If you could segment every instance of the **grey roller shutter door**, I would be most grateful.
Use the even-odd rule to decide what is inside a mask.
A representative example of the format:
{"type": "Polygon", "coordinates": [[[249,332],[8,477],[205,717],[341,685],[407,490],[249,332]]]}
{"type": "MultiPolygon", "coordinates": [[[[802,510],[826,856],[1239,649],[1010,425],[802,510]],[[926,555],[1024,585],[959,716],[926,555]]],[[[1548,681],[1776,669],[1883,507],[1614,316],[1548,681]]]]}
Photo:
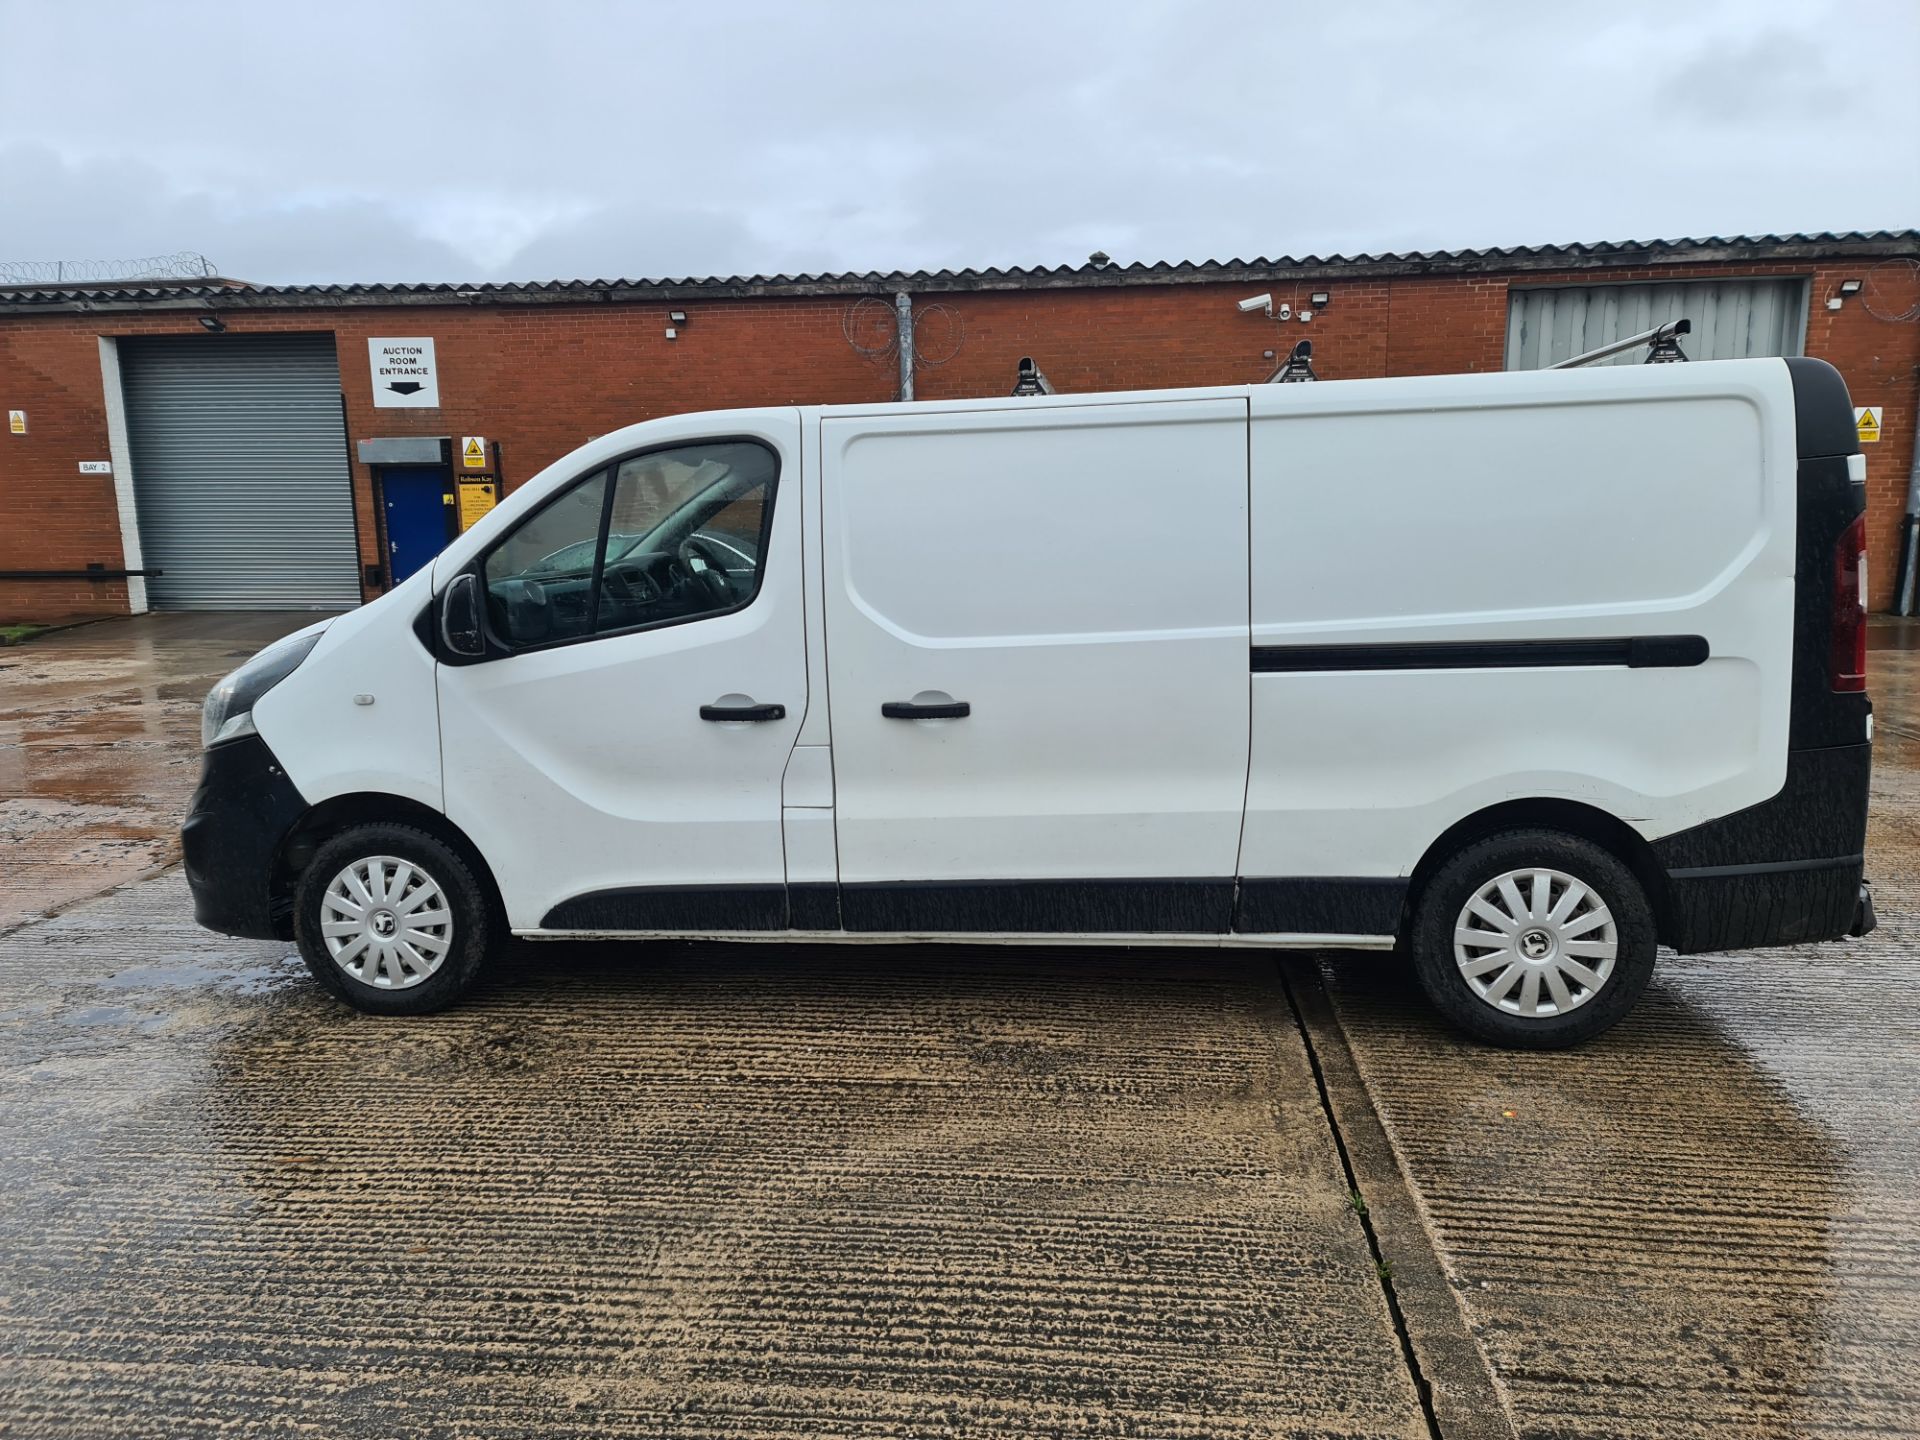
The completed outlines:
{"type": "MultiPolygon", "coordinates": [[[[1690,361],[1801,354],[1804,344],[1807,298],[1806,281],[1791,278],[1733,280],[1534,289],[1515,287],[1510,293],[1505,367],[1510,370],[1539,369],[1603,345],[1683,317],[1691,321],[1693,331],[1680,342],[1690,361]]],[[[1637,348],[1592,364],[1637,364],[1645,361],[1645,352],[1637,348]]]]}
{"type": "Polygon", "coordinates": [[[119,350],[143,562],[165,573],[148,581],[149,602],[159,609],[349,608],[360,603],[356,538],[335,351],[332,337],[211,336],[122,339],[119,350]]]}

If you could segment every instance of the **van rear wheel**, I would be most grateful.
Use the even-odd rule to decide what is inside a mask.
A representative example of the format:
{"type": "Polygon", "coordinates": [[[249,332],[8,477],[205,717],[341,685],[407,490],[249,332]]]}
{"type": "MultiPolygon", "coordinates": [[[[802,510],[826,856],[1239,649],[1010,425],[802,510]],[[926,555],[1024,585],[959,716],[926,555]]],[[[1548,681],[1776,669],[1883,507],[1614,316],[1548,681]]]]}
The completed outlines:
{"type": "Polygon", "coordinates": [[[301,955],[320,984],[361,1011],[393,1015],[431,1013],[454,1003],[478,978],[494,941],[494,926],[484,890],[465,861],[439,839],[410,825],[378,823],[353,826],[320,845],[296,886],[294,928],[301,955]]]}
{"type": "Polygon", "coordinates": [[[1411,952],[1422,987],[1446,1019],[1472,1036],[1504,1047],[1540,1049],[1568,1047],[1602,1033],[1623,1018],[1652,978],[1657,934],[1652,910],[1638,878],[1615,855],[1589,840],[1549,829],[1505,831],[1472,843],[1442,865],[1425,886],[1413,917],[1411,952]]]}

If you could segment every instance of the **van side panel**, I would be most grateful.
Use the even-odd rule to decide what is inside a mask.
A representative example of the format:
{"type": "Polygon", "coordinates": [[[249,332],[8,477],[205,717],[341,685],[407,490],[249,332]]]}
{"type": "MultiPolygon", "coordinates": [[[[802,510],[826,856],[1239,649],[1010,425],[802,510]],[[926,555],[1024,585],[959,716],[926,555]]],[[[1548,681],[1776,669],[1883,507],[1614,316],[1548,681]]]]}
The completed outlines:
{"type": "Polygon", "coordinates": [[[1767,799],[1785,780],[1794,602],[1794,431],[1792,385],[1778,360],[1443,378],[1403,381],[1272,387],[1254,393],[1251,425],[1252,759],[1240,874],[1255,897],[1264,877],[1406,878],[1435,838],[1458,821],[1506,800],[1553,797],[1595,806],[1653,839],[1767,799]]]}
{"type": "Polygon", "coordinates": [[[1114,404],[825,418],[825,611],[842,912],[848,930],[913,932],[1225,932],[1230,920],[1248,757],[1246,399],[1242,396],[1114,404]],[[918,720],[900,711],[908,703],[949,705],[962,713],[918,720]]]}

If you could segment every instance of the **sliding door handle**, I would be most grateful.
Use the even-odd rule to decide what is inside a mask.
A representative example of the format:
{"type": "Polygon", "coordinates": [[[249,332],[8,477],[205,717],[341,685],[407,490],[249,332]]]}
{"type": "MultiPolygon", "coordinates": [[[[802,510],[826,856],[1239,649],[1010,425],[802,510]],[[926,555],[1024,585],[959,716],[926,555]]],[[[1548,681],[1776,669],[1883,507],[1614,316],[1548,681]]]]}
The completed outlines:
{"type": "Polygon", "coordinates": [[[774,703],[766,704],[748,703],[727,705],[707,704],[700,706],[699,715],[702,720],[717,722],[766,722],[784,719],[786,715],[785,705],[774,703]]]}
{"type": "Polygon", "coordinates": [[[970,703],[965,701],[950,701],[942,703],[882,702],[881,711],[884,718],[906,720],[956,719],[970,716],[970,703]]]}

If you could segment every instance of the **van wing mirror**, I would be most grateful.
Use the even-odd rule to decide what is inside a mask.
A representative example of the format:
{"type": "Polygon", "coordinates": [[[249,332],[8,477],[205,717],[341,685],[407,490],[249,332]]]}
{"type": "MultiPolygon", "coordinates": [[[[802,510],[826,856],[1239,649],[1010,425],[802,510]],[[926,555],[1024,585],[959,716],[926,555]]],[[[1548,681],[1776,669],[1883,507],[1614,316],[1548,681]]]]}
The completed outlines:
{"type": "Polygon", "coordinates": [[[443,594],[441,602],[441,640],[450,653],[465,657],[480,657],[486,653],[480,618],[477,578],[471,573],[464,573],[454,578],[443,594]]]}

